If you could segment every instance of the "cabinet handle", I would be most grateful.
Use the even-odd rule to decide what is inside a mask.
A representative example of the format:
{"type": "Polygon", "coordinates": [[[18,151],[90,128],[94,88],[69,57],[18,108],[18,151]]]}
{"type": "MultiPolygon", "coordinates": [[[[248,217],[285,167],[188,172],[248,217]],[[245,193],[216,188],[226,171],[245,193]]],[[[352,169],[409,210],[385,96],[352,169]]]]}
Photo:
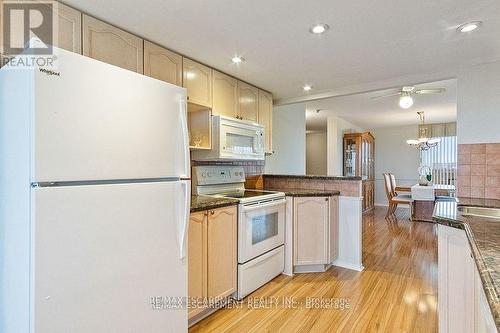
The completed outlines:
{"type": "Polygon", "coordinates": [[[325,197],[325,201],[328,201],[330,199],[326,198],[325,197]]]}
{"type": "Polygon", "coordinates": [[[209,212],[211,213],[209,214],[214,215],[215,213],[215,211],[213,210],[209,212]]]}

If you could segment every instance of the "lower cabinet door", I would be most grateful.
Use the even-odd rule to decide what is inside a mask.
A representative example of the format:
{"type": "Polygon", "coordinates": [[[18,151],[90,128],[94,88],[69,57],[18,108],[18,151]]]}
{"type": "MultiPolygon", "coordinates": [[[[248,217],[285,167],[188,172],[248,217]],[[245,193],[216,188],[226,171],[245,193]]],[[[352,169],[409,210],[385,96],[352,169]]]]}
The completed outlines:
{"type": "Polygon", "coordinates": [[[328,197],[300,197],[294,199],[294,265],[328,264],[329,255],[329,248],[328,244],[329,236],[329,214],[330,206],[328,197]]]}
{"type": "Polygon", "coordinates": [[[464,230],[438,225],[438,302],[439,324],[439,332],[445,333],[474,332],[474,263],[471,255],[471,251],[464,230]]]}
{"type": "Polygon", "coordinates": [[[329,250],[329,257],[328,262],[331,263],[338,257],[339,245],[339,230],[338,207],[338,197],[331,197],[330,199],[329,234],[328,246],[329,250]]]}
{"type": "Polygon", "coordinates": [[[207,238],[208,244],[207,248],[208,254],[208,264],[207,268],[208,276],[208,296],[210,300],[225,298],[235,292],[237,287],[237,209],[234,207],[222,208],[209,211],[208,218],[208,229],[207,238]]]}
{"type": "Polygon", "coordinates": [[[205,309],[204,308],[197,306],[202,303],[207,296],[207,249],[207,211],[200,212],[191,214],[189,223],[188,244],[188,287],[189,305],[188,316],[191,318],[205,309]]]}

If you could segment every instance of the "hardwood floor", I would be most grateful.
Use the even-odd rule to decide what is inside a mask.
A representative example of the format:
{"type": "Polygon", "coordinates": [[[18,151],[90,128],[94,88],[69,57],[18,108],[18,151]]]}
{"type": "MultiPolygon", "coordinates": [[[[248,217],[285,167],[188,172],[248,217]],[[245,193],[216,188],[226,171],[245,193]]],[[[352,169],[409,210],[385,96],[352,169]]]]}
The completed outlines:
{"type": "Polygon", "coordinates": [[[340,268],[333,268],[323,273],[296,274],[293,278],[281,275],[243,300],[243,303],[219,311],[190,328],[189,332],[374,332],[437,332],[437,248],[436,225],[428,223],[408,222],[408,210],[397,210],[397,218],[391,222],[384,220],[386,209],[377,207],[374,211],[366,214],[363,220],[363,261],[365,269],[362,273],[340,268]],[[307,306],[307,298],[311,298],[315,301],[323,300],[324,304],[331,304],[330,308],[320,309],[307,306]]]}

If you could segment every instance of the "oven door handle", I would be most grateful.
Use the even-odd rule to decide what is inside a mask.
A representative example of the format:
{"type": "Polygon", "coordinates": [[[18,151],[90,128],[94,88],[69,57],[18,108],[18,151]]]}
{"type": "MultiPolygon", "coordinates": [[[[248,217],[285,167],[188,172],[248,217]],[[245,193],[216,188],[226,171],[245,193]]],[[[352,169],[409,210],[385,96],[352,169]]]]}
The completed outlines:
{"type": "Polygon", "coordinates": [[[259,209],[267,208],[276,206],[281,205],[286,203],[286,199],[278,199],[280,200],[271,201],[263,204],[261,203],[256,203],[247,205],[243,205],[241,209],[243,210],[241,211],[249,211],[259,209]]]}

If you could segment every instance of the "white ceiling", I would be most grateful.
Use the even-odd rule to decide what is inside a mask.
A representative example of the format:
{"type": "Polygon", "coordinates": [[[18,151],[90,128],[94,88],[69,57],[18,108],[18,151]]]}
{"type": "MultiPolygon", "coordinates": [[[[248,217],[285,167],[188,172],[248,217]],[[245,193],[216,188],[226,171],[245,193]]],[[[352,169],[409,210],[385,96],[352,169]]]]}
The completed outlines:
{"type": "Polygon", "coordinates": [[[443,94],[421,95],[414,96],[414,105],[409,109],[403,109],[399,107],[399,96],[373,99],[373,97],[395,92],[399,89],[388,89],[325,99],[306,103],[306,126],[308,131],[326,131],[327,116],[332,115],[340,117],[362,128],[367,129],[382,127],[399,126],[420,123],[416,111],[425,111],[426,123],[433,123],[452,122],[456,121],[457,107],[457,84],[456,79],[446,80],[416,85],[418,89],[443,87],[447,90],[443,94]]]}
{"type": "Polygon", "coordinates": [[[216,1],[158,0],[139,1],[133,0],[62,0],[68,4],[130,31],[272,92],[277,99],[308,96],[300,88],[307,82],[315,87],[311,94],[333,91],[342,87],[429,73],[430,78],[440,72],[440,79],[454,77],[459,68],[473,64],[500,60],[500,0],[435,0],[410,1],[392,0],[358,1],[318,0],[313,1],[295,0],[220,0],[216,1]],[[458,34],[455,28],[466,21],[484,20],[484,26],[472,34],[458,34]],[[324,36],[313,36],[308,31],[311,25],[318,22],[328,23],[331,28],[324,36]],[[230,58],[237,53],[248,60],[240,66],[231,64],[230,58]]]}

